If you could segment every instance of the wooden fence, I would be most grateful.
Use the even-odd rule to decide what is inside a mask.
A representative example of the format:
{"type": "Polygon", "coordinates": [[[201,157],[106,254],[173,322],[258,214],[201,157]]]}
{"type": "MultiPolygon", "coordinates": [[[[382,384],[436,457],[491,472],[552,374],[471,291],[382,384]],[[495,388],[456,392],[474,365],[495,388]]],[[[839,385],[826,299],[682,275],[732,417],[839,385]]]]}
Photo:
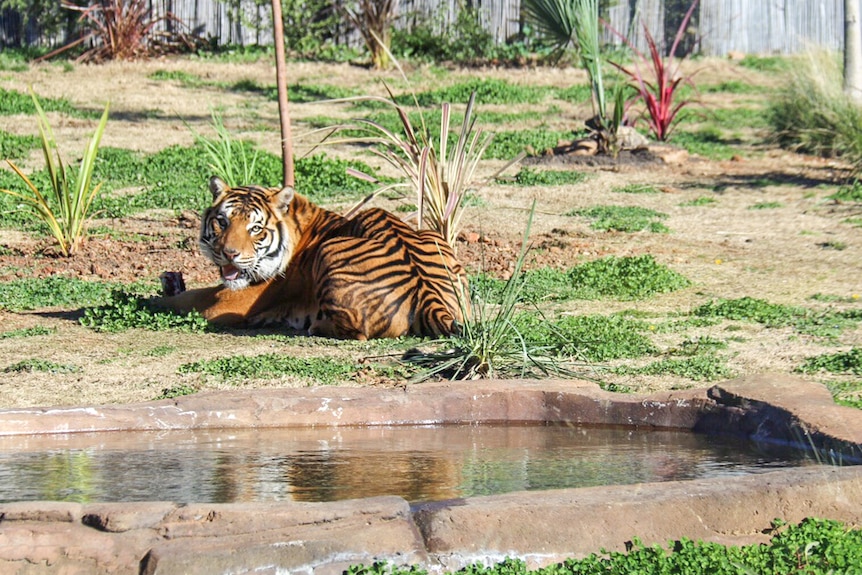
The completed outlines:
{"type": "MultiPolygon", "coordinates": [[[[689,41],[695,40],[695,49],[702,54],[723,56],[732,51],[757,54],[796,53],[810,46],[818,46],[835,50],[843,48],[843,3],[839,0],[701,0],[688,31],[689,41]]],[[[250,0],[149,0],[154,15],[172,13],[182,21],[188,29],[203,37],[214,38],[221,44],[268,44],[272,42],[270,21],[269,2],[250,0]]],[[[630,29],[637,46],[643,48],[643,28],[631,24],[643,22],[657,40],[673,38],[689,0],[606,0],[607,8],[604,16],[612,28],[626,34],[630,29]]],[[[519,0],[401,0],[400,12],[402,16],[418,13],[438,15],[445,22],[453,22],[460,6],[469,5],[477,9],[482,26],[492,34],[497,42],[504,42],[520,33],[523,26],[519,0]]],[[[33,44],[62,45],[70,32],[49,38],[40,34],[38,18],[23,19],[16,11],[0,11],[0,45],[33,44]]],[[[619,44],[619,37],[607,31],[605,41],[619,44]]],[[[357,38],[348,36],[341,41],[356,42],[357,38]]]]}

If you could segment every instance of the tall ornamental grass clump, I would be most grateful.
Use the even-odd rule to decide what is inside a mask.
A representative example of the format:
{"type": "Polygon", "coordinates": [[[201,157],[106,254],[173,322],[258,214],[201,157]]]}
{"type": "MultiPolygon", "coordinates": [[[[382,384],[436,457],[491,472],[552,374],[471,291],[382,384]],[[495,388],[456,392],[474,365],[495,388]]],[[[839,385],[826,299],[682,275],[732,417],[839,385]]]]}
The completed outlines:
{"type": "Polygon", "coordinates": [[[783,147],[797,151],[830,157],[839,155],[851,163],[858,174],[862,169],[862,108],[843,92],[843,75],[840,59],[836,54],[823,51],[811,51],[797,57],[797,65],[790,67],[786,82],[768,110],[768,118],[774,132],[774,138],[783,147]]]}
{"type": "Polygon", "coordinates": [[[76,178],[69,175],[59,152],[54,135],[45,113],[34,94],[32,96],[37,113],[42,149],[51,187],[50,195],[43,194],[21,169],[9,159],[7,163],[25,184],[27,189],[21,192],[4,189],[0,191],[19,199],[21,208],[30,212],[46,224],[64,256],[72,256],[81,245],[86,235],[86,225],[93,200],[101,189],[101,183],[91,187],[91,182],[99,146],[108,118],[109,105],[106,106],[96,129],[86,148],[76,178]]]}
{"type": "MultiPolygon", "coordinates": [[[[476,125],[474,111],[475,91],[469,98],[459,131],[453,133],[450,126],[451,104],[442,103],[439,131],[430,129],[418,104],[419,124],[415,124],[404,107],[397,103],[395,96],[390,93],[390,98],[362,97],[357,99],[382,102],[393,107],[399,117],[399,128],[392,129],[375,120],[364,118],[354,120],[354,126],[341,126],[337,128],[356,128],[368,135],[350,139],[372,145],[371,150],[407,178],[407,185],[416,195],[418,208],[417,215],[417,227],[438,231],[451,246],[455,245],[467,193],[476,186],[476,174],[478,165],[494,136],[476,125]]],[[[373,177],[355,170],[348,170],[352,175],[378,184],[382,183],[373,177]]],[[[384,185],[377,192],[401,186],[401,184],[384,185]]]]}

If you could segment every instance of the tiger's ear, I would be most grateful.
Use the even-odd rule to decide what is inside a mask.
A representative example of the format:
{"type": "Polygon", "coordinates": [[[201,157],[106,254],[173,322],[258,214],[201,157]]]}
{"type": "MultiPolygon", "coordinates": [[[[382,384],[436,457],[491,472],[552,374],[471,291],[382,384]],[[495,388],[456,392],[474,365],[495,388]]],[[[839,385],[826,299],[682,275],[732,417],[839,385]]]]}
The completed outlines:
{"type": "Polygon", "coordinates": [[[293,187],[289,186],[284,186],[281,190],[277,192],[274,198],[277,209],[283,212],[287,212],[292,201],[295,195],[295,191],[293,187]]]}
{"type": "Polygon", "coordinates": [[[214,200],[220,196],[221,194],[229,189],[229,186],[221,179],[217,176],[212,176],[209,180],[209,188],[214,200]]]}

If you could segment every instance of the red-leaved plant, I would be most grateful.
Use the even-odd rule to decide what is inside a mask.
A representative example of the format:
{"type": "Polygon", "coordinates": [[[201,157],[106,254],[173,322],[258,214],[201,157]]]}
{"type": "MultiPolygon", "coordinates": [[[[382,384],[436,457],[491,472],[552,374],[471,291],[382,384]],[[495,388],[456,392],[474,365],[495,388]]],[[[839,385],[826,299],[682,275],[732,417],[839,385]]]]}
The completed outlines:
{"type": "Polygon", "coordinates": [[[644,101],[649,129],[657,140],[666,141],[671,133],[678,114],[683,107],[692,103],[691,99],[680,100],[678,89],[682,83],[693,87],[692,76],[680,76],[680,65],[683,59],[678,59],[674,56],[699,0],[694,0],[685,15],[675,35],[672,46],[667,57],[663,55],[655,40],[645,24],[643,25],[645,37],[649,51],[649,57],[639,51],[630,40],[608,26],[609,30],[620,37],[631,49],[635,57],[633,67],[629,68],[614,62],[609,63],[628,76],[640,99],[644,101]],[[652,79],[646,78],[651,73],[652,79]]]}
{"type": "Polygon", "coordinates": [[[85,51],[78,60],[97,61],[114,59],[121,60],[132,60],[148,56],[157,50],[153,40],[155,26],[165,20],[177,20],[175,16],[169,13],[159,17],[153,17],[150,4],[147,0],[98,0],[85,7],[78,6],[67,1],[62,2],[65,8],[81,12],[81,21],[85,22],[90,32],[64,49],[83,42],[94,41],[94,47],[85,51]]]}

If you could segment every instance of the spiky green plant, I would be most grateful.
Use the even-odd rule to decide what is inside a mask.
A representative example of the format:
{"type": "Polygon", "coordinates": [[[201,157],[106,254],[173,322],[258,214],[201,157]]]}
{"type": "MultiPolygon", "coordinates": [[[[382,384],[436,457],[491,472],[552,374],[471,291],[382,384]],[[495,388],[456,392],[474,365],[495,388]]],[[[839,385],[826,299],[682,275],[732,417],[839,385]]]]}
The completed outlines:
{"type": "Polygon", "coordinates": [[[513,376],[522,377],[533,375],[570,375],[560,359],[551,356],[552,347],[532,342],[519,330],[516,320],[516,313],[523,302],[522,291],[526,280],[522,270],[528,249],[528,240],[535,207],[535,201],[528,219],[520,252],[511,277],[506,282],[497,300],[499,304],[491,304],[475,290],[471,297],[461,290],[462,313],[468,318],[462,326],[461,333],[431,344],[433,351],[412,354],[408,359],[423,369],[415,379],[419,381],[437,376],[448,377],[452,379],[471,379],[513,376]]]}
{"type": "Polygon", "coordinates": [[[11,159],[6,161],[15,173],[21,178],[28,188],[26,192],[16,192],[5,188],[0,191],[15,197],[21,202],[20,207],[29,211],[46,224],[64,256],[71,256],[78,250],[86,235],[86,226],[92,202],[101,187],[101,183],[91,187],[91,181],[100,142],[107,123],[109,108],[107,104],[96,129],[85,150],[76,178],[70,178],[60,155],[51,126],[35,94],[31,94],[36,108],[42,149],[51,186],[52,197],[46,197],[11,159]]]}
{"type": "Polygon", "coordinates": [[[214,110],[211,114],[213,127],[216,135],[214,139],[195,133],[195,140],[204,147],[210,160],[208,164],[212,171],[212,175],[217,175],[230,186],[236,186],[255,181],[255,167],[259,154],[246,143],[234,138],[230,132],[225,126],[221,115],[214,110]]]}
{"type": "MultiPolygon", "coordinates": [[[[492,139],[493,135],[476,126],[474,112],[475,92],[471,93],[454,147],[450,143],[451,104],[442,103],[439,130],[432,134],[420,107],[416,106],[419,116],[419,125],[415,125],[404,106],[398,104],[391,90],[389,99],[376,97],[361,97],[357,99],[381,101],[394,108],[400,120],[400,130],[394,130],[377,121],[366,118],[357,119],[352,126],[339,126],[345,129],[362,129],[370,135],[353,139],[372,145],[372,150],[406,177],[407,185],[417,197],[417,227],[426,227],[438,231],[451,246],[455,245],[467,193],[477,185],[476,176],[478,165],[492,139]]],[[[383,185],[377,192],[404,186],[403,182],[383,185]]],[[[352,175],[378,183],[372,176],[351,170],[352,175]]]]}

